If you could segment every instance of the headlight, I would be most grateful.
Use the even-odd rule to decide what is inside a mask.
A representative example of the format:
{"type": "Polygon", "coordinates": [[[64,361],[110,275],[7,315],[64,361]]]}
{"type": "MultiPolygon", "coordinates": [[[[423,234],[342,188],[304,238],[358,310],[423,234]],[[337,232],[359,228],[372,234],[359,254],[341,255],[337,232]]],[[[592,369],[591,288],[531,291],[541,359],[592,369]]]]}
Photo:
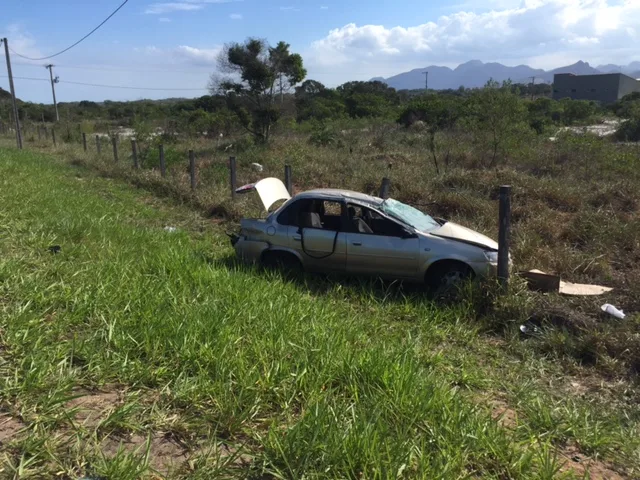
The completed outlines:
{"type": "Polygon", "coordinates": [[[493,263],[497,263],[498,261],[498,252],[494,251],[483,251],[484,255],[488,262],[493,263]]]}

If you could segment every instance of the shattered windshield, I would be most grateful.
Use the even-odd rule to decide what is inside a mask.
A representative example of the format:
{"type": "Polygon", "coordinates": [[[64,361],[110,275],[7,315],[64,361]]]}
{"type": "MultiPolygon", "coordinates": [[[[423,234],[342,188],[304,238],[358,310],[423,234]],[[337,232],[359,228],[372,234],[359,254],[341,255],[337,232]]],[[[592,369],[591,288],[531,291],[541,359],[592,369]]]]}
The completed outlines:
{"type": "Polygon", "coordinates": [[[430,216],[415,208],[393,199],[388,199],[383,202],[381,207],[382,211],[391,216],[396,218],[422,232],[428,232],[437,228],[441,225],[430,216]]]}

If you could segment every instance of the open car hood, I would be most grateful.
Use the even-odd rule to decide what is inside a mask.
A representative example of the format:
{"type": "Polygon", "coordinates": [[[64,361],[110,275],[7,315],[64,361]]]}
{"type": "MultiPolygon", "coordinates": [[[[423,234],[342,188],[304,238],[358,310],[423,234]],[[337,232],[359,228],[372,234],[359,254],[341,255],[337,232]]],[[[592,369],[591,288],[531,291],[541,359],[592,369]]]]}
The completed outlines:
{"type": "Polygon", "coordinates": [[[253,191],[257,191],[265,209],[268,213],[270,207],[276,202],[280,200],[289,200],[291,197],[285,186],[281,180],[273,177],[269,177],[261,180],[255,183],[245,185],[236,189],[236,193],[241,194],[247,193],[253,191]]]}
{"type": "Polygon", "coordinates": [[[490,250],[498,250],[498,243],[490,238],[473,230],[451,222],[448,222],[435,230],[429,232],[430,234],[441,237],[459,241],[490,250]]]}

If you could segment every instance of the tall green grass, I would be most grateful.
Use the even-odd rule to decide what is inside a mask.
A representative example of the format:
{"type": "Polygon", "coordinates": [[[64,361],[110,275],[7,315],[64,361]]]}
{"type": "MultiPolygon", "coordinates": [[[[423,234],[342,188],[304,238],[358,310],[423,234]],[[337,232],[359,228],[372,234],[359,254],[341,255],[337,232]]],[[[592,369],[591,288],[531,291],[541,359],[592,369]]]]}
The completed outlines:
{"type": "Polygon", "coordinates": [[[17,478],[91,474],[115,478],[135,478],[153,471],[154,448],[149,441],[137,450],[106,454],[104,444],[135,435],[150,438],[160,435],[176,440],[190,460],[165,473],[170,477],[205,478],[209,476],[295,478],[555,478],[564,459],[557,454],[565,445],[576,443],[587,453],[614,461],[621,471],[638,472],[637,409],[623,402],[614,409],[601,402],[570,400],[547,390],[548,375],[558,376],[563,369],[528,350],[510,352],[483,339],[467,305],[443,308],[421,295],[374,282],[309,277],[289,278],[236,265],[223,233],[192,210],[171,206],[114,180],[96,177],[81,168],[61,165],[45,155],[0,150],[0,314],[0,411],[22,423],[23,432],[0,446],[0,473],[17,478]],[[77,425],[69,399],[96,389],[121,392],[124,401],[110,409],[98,425],[77,425]],[[499,394],[522,414],[522,420],[506,428],[491,418],[491,408],[484,398],[499,394]],[[244,458],[244,462],[220,453],[222,444],[244,458]],[[165,225],[178,226],[176,234],[163,230],[165,225]],[[53,244],[62,247],[56,255],[48,250],[53,244]]]}

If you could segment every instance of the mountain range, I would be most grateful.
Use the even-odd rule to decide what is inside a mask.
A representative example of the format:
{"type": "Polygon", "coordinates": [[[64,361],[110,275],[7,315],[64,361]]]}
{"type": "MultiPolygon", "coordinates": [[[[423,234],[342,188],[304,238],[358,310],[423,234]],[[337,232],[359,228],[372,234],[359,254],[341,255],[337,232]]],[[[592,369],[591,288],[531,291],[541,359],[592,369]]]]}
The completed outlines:
{"type": "Polygon", "coordinates": [[[586,62],[580,61],[574,64],[547,71],[540,69],[535,69],[527,65],[507,66],[497,63],[484,63],[479,60],[471,60],[458,66],[454,69],[447,67],[434,65],[409,71],[387,78],[378,77],[371,79],[381,81],[398,90],[409,89],[423,89],[425,85],[425,77],[424,72],[428,72],[428,85],[430,89],[440,90],[445,89],[456,89],[462,86],[469,88],[482,87],[490,79],[501,82],[509,79],[516,83],[531,83],[532,77],[535,77],[535,83],[551,83],[555,73],[571,73],[579,75],[622,72],[634,78],[640,78],[640,61],[635,61],[625,66],[609,64],[593,67],[586,62]]]}

